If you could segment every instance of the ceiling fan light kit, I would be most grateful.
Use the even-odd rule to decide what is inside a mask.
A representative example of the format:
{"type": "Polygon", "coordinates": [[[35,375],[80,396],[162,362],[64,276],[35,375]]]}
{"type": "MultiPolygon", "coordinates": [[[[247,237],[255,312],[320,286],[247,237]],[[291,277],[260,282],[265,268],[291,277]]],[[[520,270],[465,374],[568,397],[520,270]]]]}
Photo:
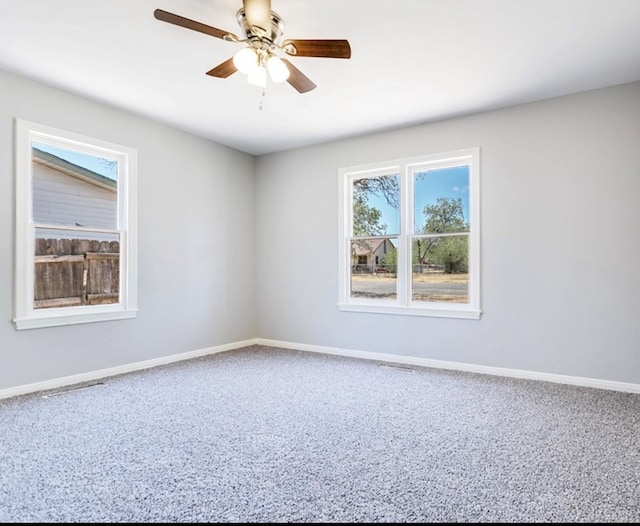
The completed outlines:
{"type": "Polygon", "coordinates": [[[260,22],[261,25],[249,25],[244,7],[237,12],[237,20],[246,37],[243,41],[249,45],[237,52],[233,58],[233,62],[239,72],[246,74],[248,83],[264,88],[266,87],[267,71],[272,81],[278,83],[283,82],[288,79],[290,73],[286,65],[274,52],[279,47],[275,43],[280,37],[284,31],[284,22],[276,13],[271,12],[267,15],[264,8],[260,6],[260,19],[269,20],[269,30],[263,27],[264,22],[260,22]]]}
{"type": "Polygon", "coordinates": [[[271,79],[276,83],[284,82],[288,79],[290,75],[290,71],[282,60],[278,56],[272,55],[267,59],[266,66],[268,71],[271,79]]]}
{"type": "Polygon", "coordinates": [[[262,88],[266,88],[267,77],[265,68],[260,66],[253,69],[247,75],[247,82],[250,84],[255,85],[262,88]]]}
{"type": "Polygon", "coordinates": [[[292,56],[348,59],[352,55],[348,40],[297,40],[289,39],[280,43],[285,27],[283,19],[276,13],[272,11],[270,0],[243,0],[243,6],[237,13],[236,17],[244,38],[240,38],[234,34],[160,9],[154,11],[155,18],[159,20],[216,37],[229,42],[246,45],[231,58],[208,71],[207,75],[225,79],[237,71],[247,75],[247,82],[262,88],[266,88],[267,76],[274,82],[278,83],[286,81],[300,93],[306,93],[317,86],[288,60],[282,58],[276,53],[280,52],[292,56]]]}

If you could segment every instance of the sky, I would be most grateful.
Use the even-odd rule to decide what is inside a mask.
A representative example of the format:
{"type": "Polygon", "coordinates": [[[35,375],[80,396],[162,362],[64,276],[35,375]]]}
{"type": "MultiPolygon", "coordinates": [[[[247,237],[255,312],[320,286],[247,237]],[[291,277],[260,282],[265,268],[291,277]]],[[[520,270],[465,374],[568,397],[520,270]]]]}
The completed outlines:
{"type": "MultiPolygon", "coordinates": [[[[469,166],[463,166],[418,172],[424,176],[415,175],[414,192],[415,196],[414,209],[414,216],[416,223],[414,231],[418,231],[424,224],[426,219],[423,210],[426,205],[435,204],[438,197],[453,198],[462,198],[465,220],[469,222],[469,166]]],[[[370,195],[368,201],[368,206],[377,208],[383,214],[380,223],[387,225],[386,234],[399,234],[399,211],[390,206],[382,196],[370,195]]]]}
{"type": "Polygon", "coordinates": [[[32,146],[39,150],[52,154],[69,162],[82,167],[109,178],[115,180],[117,179],[117,163],[109,162],[102,158],[72,150],[59,148],[46,144],[33,142],[32,146]]]}

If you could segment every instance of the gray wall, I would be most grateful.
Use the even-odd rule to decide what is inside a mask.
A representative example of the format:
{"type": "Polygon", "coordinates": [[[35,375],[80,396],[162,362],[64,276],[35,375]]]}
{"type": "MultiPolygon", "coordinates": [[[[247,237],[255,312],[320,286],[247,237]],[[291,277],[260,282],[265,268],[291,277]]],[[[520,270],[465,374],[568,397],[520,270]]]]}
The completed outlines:
{"type": "Polygon", "coordinates": [[[251,156],[176,130],[32,81],[0,71],[0,310],[0,389],[49,380],[244,340],[256,335],[254,303],[255,159],[251,156]],[[17,117],[138,149],[139,203],[138,215],[139,313],[136,319],[17,331],[11,321],[13,314],[14,206],[14,121],[17,117]]]}
{"type": "Polygon", "coordinates": [[[133,115],[0,71],[0,342],[0,390],[260,337],[282,341],[640,384],[640,282],[635,275],[636,262],[640,260],[640,82],[531,104],[259,157],[253,157],[133,115]],[[12,325],[14,236],[14,116],[137,148],[139,163],[139,313],[136,319],[18,331],[12,325]],[[481,147],[482,319],[468,320],[341,312],[337,310],[338,174],[339,167],[473,147],[481,147]]]}
{"type": "Polygon", "coordinates": [[[257,161],[257,252],[262,256],[257,271],[257,335],[268,339],[314,345],[624,382],[640,383],[640,281],[635,272],[640,256],[640,82],[500,110],[264,156],[257,161]],[[480,321],[344,312],[337,310],[338,169],[342,167],[477,146],[481,147],[481,282],[483,315],[480,321]]]}

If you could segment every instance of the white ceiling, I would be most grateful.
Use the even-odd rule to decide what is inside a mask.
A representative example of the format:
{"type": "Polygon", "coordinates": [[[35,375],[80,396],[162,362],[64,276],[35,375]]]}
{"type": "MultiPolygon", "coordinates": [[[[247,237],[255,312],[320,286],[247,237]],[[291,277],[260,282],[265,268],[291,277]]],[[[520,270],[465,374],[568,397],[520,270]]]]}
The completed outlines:
{"type": "Polygon", "coordinates": [[[229,146],[256,155],[382,130],[487,110],[617,84],[640,80],[640,0],[271,0],[272,9],[285,21],[284,39],[349,39],[352,51],[351,59],[287,57],[319,87],[302,95],[287,83],[268,85],[263,99],[261,89],[246,83],[246,77],[238,72],[223,80],[204,73],[232,56],[242,46],[154,19],[153,11],[158,8],[240,35],[235,15],[243,0],[0,0],[0,69],[17,73],[163,122],[229,146]]]}

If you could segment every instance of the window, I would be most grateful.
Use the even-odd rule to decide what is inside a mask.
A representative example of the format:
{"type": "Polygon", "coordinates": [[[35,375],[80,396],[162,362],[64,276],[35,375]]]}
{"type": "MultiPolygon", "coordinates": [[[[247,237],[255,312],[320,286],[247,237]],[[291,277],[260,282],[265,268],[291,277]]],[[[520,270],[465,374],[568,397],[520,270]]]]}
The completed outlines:
{"type": "Polygon", "coordinates": [[[137,311],[136,212],[136,183],[137,155],[134,149],[17,119],[16,124],[16,217],[15,324],[17,329],[24,329],[135,317],[137,311]]]}
{"type": "Polygon", "coordinates": [[[442,154],[423,156],[370,165],[340,169],[341,215],[339,293],[339,309],[353,311],[479,319],[480,315],[479,212],[479,148],[474,148],[442,154]]]}

